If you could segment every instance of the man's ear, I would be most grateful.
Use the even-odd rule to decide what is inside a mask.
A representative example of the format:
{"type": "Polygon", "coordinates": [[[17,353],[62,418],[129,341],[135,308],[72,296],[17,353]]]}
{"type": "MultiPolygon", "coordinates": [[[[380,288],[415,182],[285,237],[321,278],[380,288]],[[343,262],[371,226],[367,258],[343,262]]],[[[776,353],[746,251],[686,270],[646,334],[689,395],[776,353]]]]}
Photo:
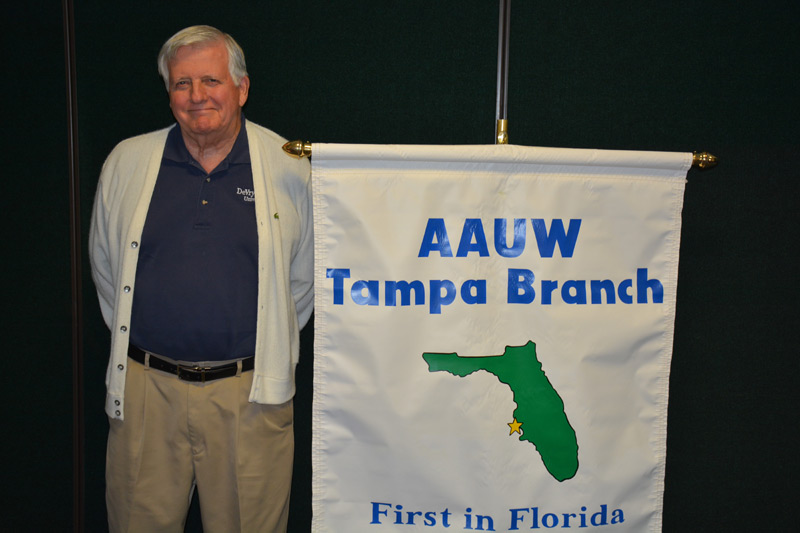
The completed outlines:
{"type": "Polygon", "coordinates": [[[248,76],[244,76],[240,81],[239,86],[239,106],[242,107],[247,100],[249,93],[250,80],[248,76]]]}

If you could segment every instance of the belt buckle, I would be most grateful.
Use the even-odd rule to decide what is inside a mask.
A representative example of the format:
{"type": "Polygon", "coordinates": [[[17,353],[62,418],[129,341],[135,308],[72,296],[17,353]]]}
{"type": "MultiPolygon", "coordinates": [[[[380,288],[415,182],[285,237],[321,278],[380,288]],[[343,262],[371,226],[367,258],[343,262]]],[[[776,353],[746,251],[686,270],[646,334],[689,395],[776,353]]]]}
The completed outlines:
{"type": "Polygon", "coordinates": [[[206,379],[206,372],[211,370],[211,367],[205,367],[197,365],[193,366],[178,365],[177,374],[179,379],[186,381],[191,381],[205,383],[206,379]]]}

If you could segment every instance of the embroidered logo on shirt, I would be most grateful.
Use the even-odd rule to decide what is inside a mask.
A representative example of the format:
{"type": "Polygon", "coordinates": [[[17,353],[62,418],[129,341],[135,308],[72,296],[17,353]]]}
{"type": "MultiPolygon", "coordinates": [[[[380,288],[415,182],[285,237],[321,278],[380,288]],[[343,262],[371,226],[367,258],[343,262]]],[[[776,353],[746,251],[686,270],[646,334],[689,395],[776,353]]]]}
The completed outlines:
{"type": "Polygon", "coordinates": [[[253,202],[254,200],[254,194],[253,190],[249,189],[245,189],[239,188],[237,186],[237,189],[236,194],[242,196],[244,201],[247,202],[253,202]]]}

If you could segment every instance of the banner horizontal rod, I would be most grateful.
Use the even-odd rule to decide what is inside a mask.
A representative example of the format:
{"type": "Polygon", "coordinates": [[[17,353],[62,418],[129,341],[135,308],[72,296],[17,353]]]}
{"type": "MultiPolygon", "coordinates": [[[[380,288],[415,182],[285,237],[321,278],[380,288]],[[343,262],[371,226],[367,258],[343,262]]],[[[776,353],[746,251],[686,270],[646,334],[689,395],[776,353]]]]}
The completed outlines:
{"type": "MultiPolygon", "coordinates": [[[[296,158],[310,157],[312,154],[312,143],[308,141],[295,140],[288,142],[283,145],[283,149],[286,154],[296,158]]],[[[692,166],[701,169],[713,168],[718,162],[718,158],[714,155],[707,152],[693,152],[692,166]]]]}

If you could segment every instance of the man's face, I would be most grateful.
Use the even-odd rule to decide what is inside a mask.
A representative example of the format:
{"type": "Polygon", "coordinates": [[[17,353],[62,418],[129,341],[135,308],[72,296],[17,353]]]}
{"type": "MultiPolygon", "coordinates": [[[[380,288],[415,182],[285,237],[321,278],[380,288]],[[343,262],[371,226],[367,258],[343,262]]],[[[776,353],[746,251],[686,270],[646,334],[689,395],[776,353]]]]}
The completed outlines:
{"type": "Polygon", "coordinates": [[[170,106],[175,117],[185,135],[209,138],[235,136],[238,130],[240,111],[247,99],[250,80],[245,76],[236,87],[228,69],[228,58],[225,46],[221,41],[199,46],[186,46],[179,48],[175,57],[168,65],[170,86],[169,92],[170,106]]]}

